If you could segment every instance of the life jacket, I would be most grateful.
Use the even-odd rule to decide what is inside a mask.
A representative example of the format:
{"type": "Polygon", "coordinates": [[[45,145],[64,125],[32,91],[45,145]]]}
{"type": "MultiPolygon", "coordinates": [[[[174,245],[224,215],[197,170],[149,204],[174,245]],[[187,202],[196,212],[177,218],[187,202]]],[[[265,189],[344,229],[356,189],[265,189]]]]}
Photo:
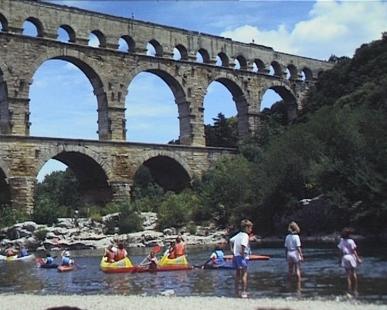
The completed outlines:
{"type": "Polygon", "coordinates": [[[63,257],[62,258],[62,265],[65,266],[70,266],[72,263],[72,259],[71,261],[70,257],[65,256],[63,257]]]}
{"type": "Polygon", "coordinates": [[[117,253],[115,255],[115,261],[118,261],[124,259],[127,255],[126,250],[124,249],[117,249],[117,253]]]}
{"type": "Polygon", "coordinates": [[[182,242],[178,243],[176,243],[175,247],[175,251],[176,257],[182,256],[185,255],[185,244],[182,242]]]}
{"type": "Polygon", "coordinates": [[[216,264],[223,264],[224,262],[224,252],[221,250],[215,250],[214,253],[216,256],[214,262],[216,264]]]}
{"type": "Polygon", "coordinates": [[[53,263],[54,261],[54,259],[50,256],[51,257],[47,257],[46,260],[46,264],[49,265],[53,263]]]}
{"type": "Polygon", "coordinates": [[[174,245],[174,247],[168,250],[168,258],[171,259],[175,259],[177,257],[176,252],[176,248],[174,245]]]}

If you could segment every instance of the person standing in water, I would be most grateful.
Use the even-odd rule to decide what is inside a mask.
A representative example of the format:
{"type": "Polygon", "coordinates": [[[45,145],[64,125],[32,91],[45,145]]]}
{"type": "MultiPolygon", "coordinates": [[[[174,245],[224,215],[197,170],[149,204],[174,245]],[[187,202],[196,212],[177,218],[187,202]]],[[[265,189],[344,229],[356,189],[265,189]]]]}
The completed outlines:
{"type": "Polygon", "coordinates": [[[248,260],[248,256],[250,252],[249,240],[249,236],[252,231],[253,223],[247,219],[241,220],[241,231],[233,237],[230,240],[231,249],[233,253],[233,263],[236,269],[235,286],[235,290],[237,295],[239,295],[239,290],[240,282],[242,285],[242,290],[239,297],[247,298],[247,289],[248,277],[247,270],[248,260]]]}
{"type": "Polygon", "coordinates": [[[289,234],[285,237],[285,256],[288,263],[288,281],[290,284],[293,273],[296,275],[297,292],[301,293],[301,277],[300,264],[303,260],[303,253],[302,253],[300,237],[299,238],[300,229],[296,222],[291,222],[288,227],[289,234]]]}
{"type": "Polygon", "coordinates": [[[357,276],[356,269],[361,262],[362,262],[357,252],[357,246],[354,240],[350,238],[350,237],[353,232],[352,228],[344,228],[341,234],[341,238],[338,247],[340,251],[341,257],[339,263],[345,269],[347,276],[347,293],[356,297],[358,296],[358,281],[357,276]]]}

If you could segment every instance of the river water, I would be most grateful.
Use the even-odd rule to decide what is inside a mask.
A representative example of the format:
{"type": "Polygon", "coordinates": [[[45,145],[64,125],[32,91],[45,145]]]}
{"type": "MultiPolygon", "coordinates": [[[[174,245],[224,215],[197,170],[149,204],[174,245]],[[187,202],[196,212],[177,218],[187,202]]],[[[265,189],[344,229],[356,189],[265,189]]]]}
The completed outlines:
{"type": "MultiPolygon", "coordinates": [[[[92,294],[155,295],[169,293],[173,293],[178,296],[234,296],[234,270],[206,270],[196,269],[184,271],[132,274],[128,273],[118,274],[106,274],[99,270],[100,256],[96,256],[95,252],[73,252],[73,256],[80,268],[72,272],[60,273],[53,269],[41,269],[36,267],[34,262],[10,262],[0,261],[0,293],[69,294],[92,294]]],[[[337,250],[334,245],[306,244],[304,248],[305,261],[302,266],[302,298],[321,298],[334,299],[342,297],[346,289],[345,271],[338,264],[337,250]]],[[[254,254],[268,255],[272,258],[267,261],[250,262],[248,271],[249,277],[249,294],[250,298],[267,297],[287,297],[295,295],[295,285],[286,285],[287,266],[284,256],[284,250],[280,244],[253,249],[254,254]]],[[[359,299],[367,302],[387,304],[387,246],[365,244],[360,246],[361,255],[365,260],[358,270],[359,280],[359,299]]],[[[192,249],[188,248],[189,260],[192,265],[199,265],[208,259],[211,249],[192,249]]],[[[140,262],[146,253],[144,249],[135,249],[128,252],[134,264],[140,262]]]]}

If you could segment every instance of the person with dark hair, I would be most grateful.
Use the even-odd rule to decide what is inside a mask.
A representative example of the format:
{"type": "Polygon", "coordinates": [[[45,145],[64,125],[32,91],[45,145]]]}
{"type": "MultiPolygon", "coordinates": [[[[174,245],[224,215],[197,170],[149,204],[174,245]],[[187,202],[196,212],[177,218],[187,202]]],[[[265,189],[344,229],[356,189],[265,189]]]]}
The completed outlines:
{"type": "Polygon", "coordinates": [[[248,276],[247,274],[248,256],[250,253],[249,239],[249,235],[252,231],[253,223],[247,219],[243,219],[240,224],[241,228],[240,232],[230,239],[230,243],[233,254],[233,263],[236,269],[235,286],[235,290],[238,295],[239,293],[239,286],[242,282],[242,289],[240,297],[247,298],[247,282],[248,276]]]}
{"type": "Polygon", "coordinates": [[[339,260],[339,264],[345,269],[347,276],[347,292],[349,295],[353,295],[357,298],[358,292],[358,282],[356,270],[358,266],[362,261],[358,255],[357,250],[357,246],[354,240],[350,238],[353,232],[352,228],[347,227],[342,230],[341,237],[340,241],[338,245],[340,252],[341,259],[339,260]]]}
{"type": "Polygon", "coordinates": [[[288,227],[289,234],[285,237],[285,256],[288,263],[288,281],[290,284],[293,272],[296,276],[297,284],[297,292],[300,293],[301,289],[301,277],[300,264],[303,260],[303,254],[301,248],[301,243],[299,235],[300,229],[296,222],[291,222],[288,227]]]}

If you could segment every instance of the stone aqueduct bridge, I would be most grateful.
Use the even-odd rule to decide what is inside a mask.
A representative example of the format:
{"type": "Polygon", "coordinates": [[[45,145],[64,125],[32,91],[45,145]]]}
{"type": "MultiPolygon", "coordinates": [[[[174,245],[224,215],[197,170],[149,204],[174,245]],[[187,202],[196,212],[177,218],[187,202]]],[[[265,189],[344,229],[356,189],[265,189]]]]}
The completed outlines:
{"type": "Polygon", "coordinates": [[[33,204],[33,191],[37,173],[46,160],[55,158],[67,164],[78,176],[86,193],[98,193],[98,199],[116,198],[128,195],[136,167],[146,162],[154,171],[159,181],[172,188],[182,183],[166,176],[176,172],[184,182],[195,175],[200,176],[212,161],[224,153],[233,153],[223,149],[205,148],[203,113],[203,102],[208,86],[215,81],[220,82],[231,92],[236,105],[240,138],[255,133],[259,127],[259,115],[261,100],[267,89],[274,89],[287,104],[289,117],[293,117],[302,108],[307,90],[314,82],[320,72],[331,68],[332,64],[323,61],[277,52],[266,46],[236,42],[226,38],[129,19],[112,16],[69,7],[34,1],[0,0],[0,192],[8,192],[13,206],[31,208],[33,204]],[[95,92],[99,141],[49,139],[29,137],[30,122],[29,117],[29,93],[33,75],[44,61],[58,59],[73,63],[87,76],[95,92]],[[153,73],[165,81],[173,93],[177,107],[180,128],[179,139],[184,146],[164,146],[126,143],[125,99],[130,82],[141,72],[153,73]],[[23,35],[23,24],[26,20],[33,23],[37,30],[37,37],[23,35]],[[61,42],[57,40],[59,27],[68,33],[69,42],[61,42]],[[87,46],[91,32],[99,39],[99,47],[87,46]],[[125,53],[118,50],[118,43],[121,38],[127,43],[128,49],[125,53]],[[154,56],[147,56],[146,44],[151,44],[156,52],[154,56]],[[180,53],[180,60],[173,59],[175,48],[180,53]],[[203,62],[196,62],[197,52],[201,55],[203,62]],[[235,59],[240,64],[235,68],[235,59]]]}

